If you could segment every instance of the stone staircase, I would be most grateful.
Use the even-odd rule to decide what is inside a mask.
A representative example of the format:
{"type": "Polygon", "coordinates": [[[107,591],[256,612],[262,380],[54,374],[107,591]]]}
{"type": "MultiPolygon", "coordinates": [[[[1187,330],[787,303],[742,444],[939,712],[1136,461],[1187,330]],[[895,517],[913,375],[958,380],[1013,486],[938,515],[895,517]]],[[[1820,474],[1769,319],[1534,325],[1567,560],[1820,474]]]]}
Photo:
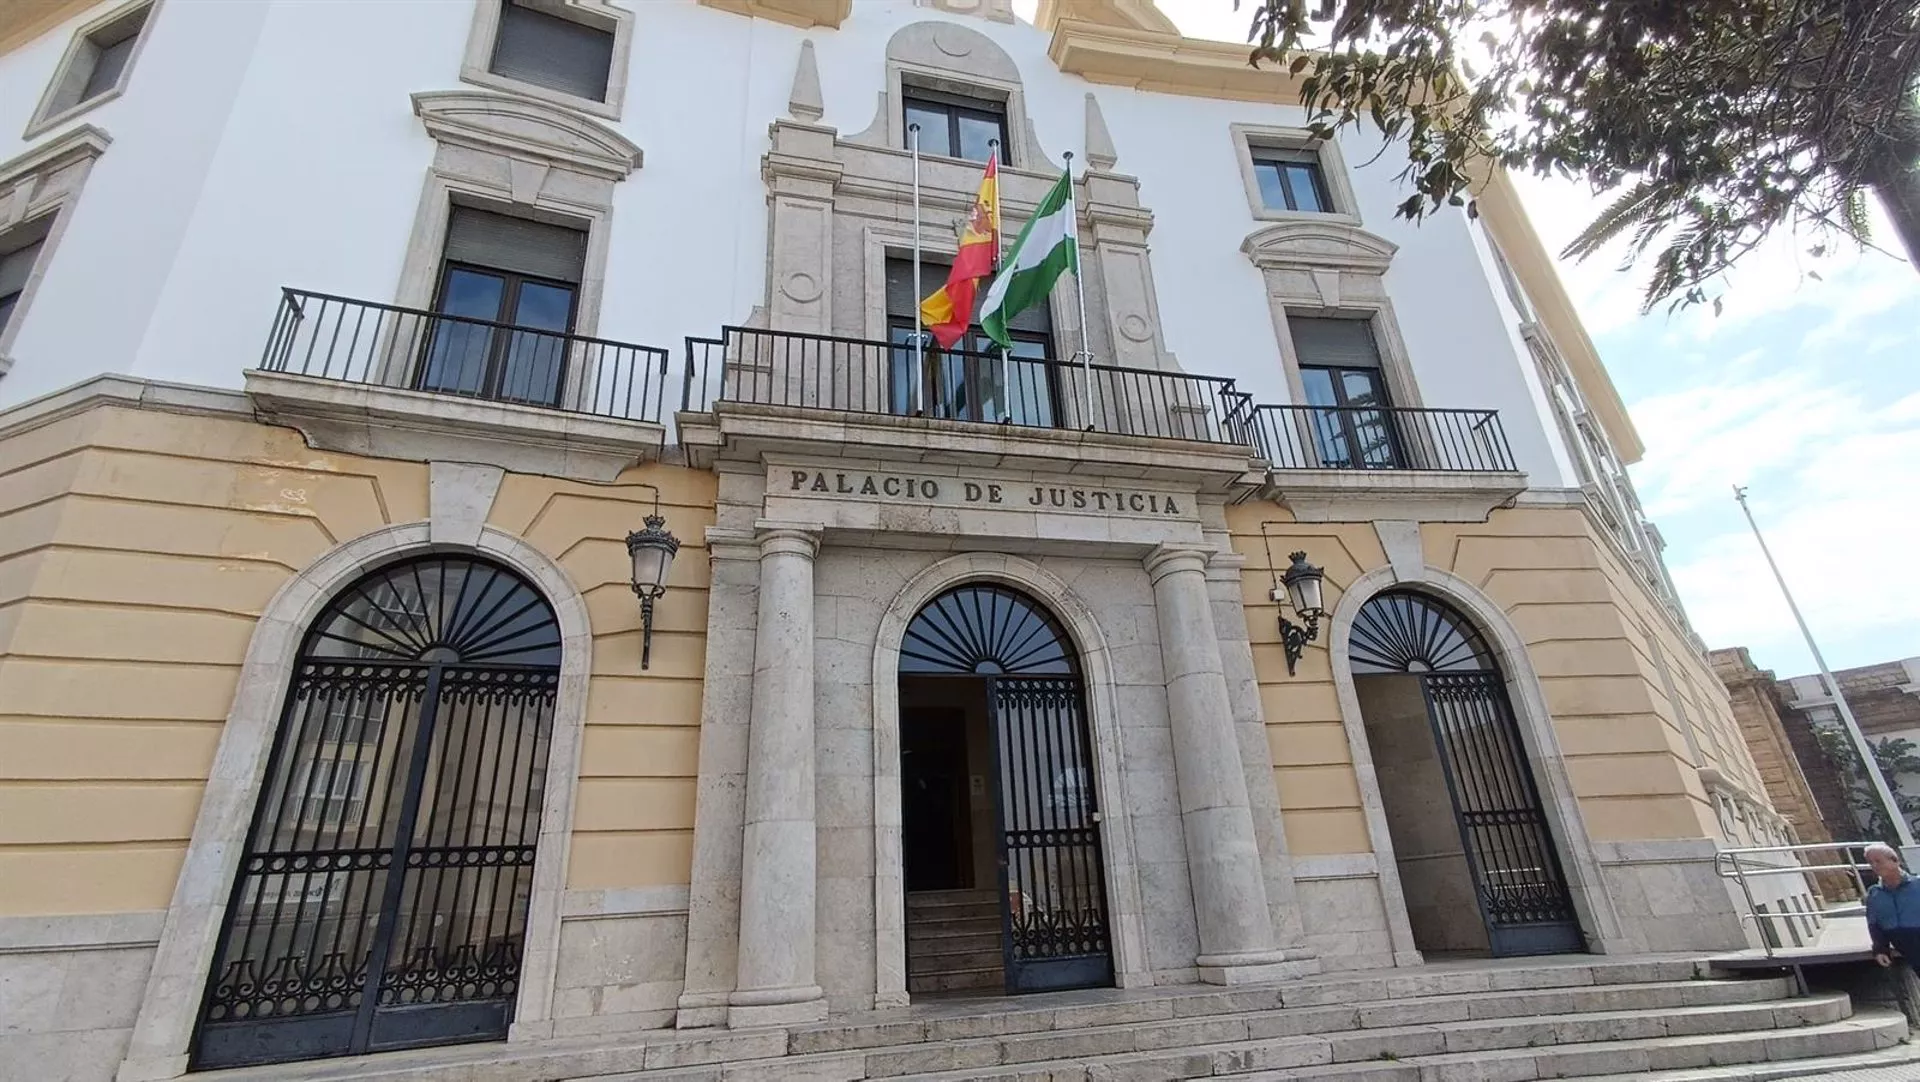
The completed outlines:
{"type": "Polygon", "coordinates": [[[1007,999],[951,1000],[805,1026],[739,1031],[665,1031],[624,1036],[423,1050],[356,1059],[195,1075],[196,1082],[737,1082],[850,1082],[867,1079],[927,1082],[1140,1082],[1202,1078],[1376,1082],[1507,1082],[1566,1077],[1744,1082],[1898,1062],[1920,1075],[1920,1054],[1905,1044],[1907,1025],[1896,1011],[1854,1011],[1843,993],[1796,997],[1787,978],[1722,979],[1694,959],[1578,959],[1452,963],[1232,989],[1195,987],[1077,992],[1007,999]]]}
{"type": "Polygon", "coordinates": [[[909,993],[914,995],[972,991],[1001,991],[1005,987],[1000,910],[994,890],[950,890],[909,893],[906,898],[906,925],[909,993]]]}

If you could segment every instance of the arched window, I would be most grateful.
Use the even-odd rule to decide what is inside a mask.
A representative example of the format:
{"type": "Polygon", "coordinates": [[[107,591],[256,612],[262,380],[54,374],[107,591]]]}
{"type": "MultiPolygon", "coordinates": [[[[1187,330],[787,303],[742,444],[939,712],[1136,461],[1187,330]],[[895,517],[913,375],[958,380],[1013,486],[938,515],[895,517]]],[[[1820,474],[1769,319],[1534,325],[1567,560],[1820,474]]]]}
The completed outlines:
{"type": "Polygon", "coordinates": [[[1459,613],[1435,599],[1419,593],[1398,591],[1379,594],[1363,606],[1352,627],[1351,648],[1352,669],[1355,675],[1460,671],[1497,671],[1497,665],[1479,632],[1459,613]]]}
{"type": "Polygon", "coordinates": [[[1073,644],[1056,619],[1026,596],[995,584],[968,584],[945,593],[924,607],[909,625],[902,646],[900,668],[902,675],[955,674],[1004,675],[1075,675],[1078,671],[1073,644]]]}

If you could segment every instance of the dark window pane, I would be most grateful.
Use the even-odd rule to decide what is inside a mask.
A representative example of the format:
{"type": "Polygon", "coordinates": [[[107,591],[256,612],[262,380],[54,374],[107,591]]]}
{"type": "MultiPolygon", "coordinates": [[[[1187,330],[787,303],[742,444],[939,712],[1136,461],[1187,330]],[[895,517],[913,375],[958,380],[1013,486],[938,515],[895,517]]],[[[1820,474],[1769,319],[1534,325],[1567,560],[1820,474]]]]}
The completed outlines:
{"type": "Polygon", "coordinates": [[[1002,123],[996,118],[969,115],[962,113],[958,118],[960,142],[959,152],[956,156],[964,159],[985,162],[993,151],[989,141],[1001,141],[1004,146],[1004,132],[1002,123]]]}
{"type": "Polygon", "coordinates": [[[1307,404],[1317,406],[1335,406],[1337,402],[1332,370],[1302,367],[1301,374],[1307,404]]]}
{"type": "MultiPolygon", "coordinates": [[[[910,100],[905,104],[906,125],[920,124],[919,145],[922,154],[953,157],[954,153],[950,131],[950,114],[942,108],[910,100]]],[[[909,140],[908,149],[913,147],[909,140]]]]}
{"type": "Polygon", "coordinates": [[[1380,393],[1380,385],[1377,371],[1367,370],[1341,370],[1340,375],[1342,380],[1345,404],[1352,406],[1379,406],[1384,400],[1384,395],[1380,393]]]}
{"type": "Polygon", "coordinates": [[[4,331],[17,304],[19,293],[0,295],[0,331],[4,331]]]}
{"type": "Polygon", "coordinates": [[[1288,186],[1292,196],[1292,209],[1310,212],[1323,212],[1327,209],[1320,200],[1318,170],[1312,166],[1304,164],[1291,164],[1286,167],[1288,186]]]}
{"type": "Polygon", "coordinates": [[[113,88],[124,71],[137,37],[137,32],[110,44],[97,46],[98,52],[86,83],[81,93],[80,100],[87,101],[113,88]]]}
{"type": "Polygon", "coordinates": [[[512,2],[504,4],[490,70],[499,75],[596,101],[606,100],[613,48],[613,33],[512,2]]]}
{"type": "Polygon", "coordinates": [[[1259,185],[1262,205],[1269,209],[1290,209],[1281,175],[1281,168],[1277,165],[1258,161],[1255,165],[1255,174],[1259,185]]]}
{"type": "Polygon", "coordinates": [[[511,333],[498,397],[511,400],[538,403],[557,403],[565,363],[567,342],[564,333],[570,326],[574,295],[572,289],[538,282],[522,282],[512,322],[517,326],[556,332],[551,334],[516,331],[511,333]]]}
{"type": "Polygon", "coordinates": [[[890,412],[901,415],[910,414],[914,408],[915,387],[919,383],[920,357],[913,345],[914,331],[912,326],[896,324],[891,328],[891,341],[895,348],[890,352],[889,363],[888,401],[890,412]]]}
{"type": "MultiPolygon", "coordinates": [[[[487,362],[496,330],[487,326],[450,319],[435,321],[432,339],[420,381],[421,389],[451,393],[475,395],[484,393],[487,362]]],[[[439,309],[442,314],[499,322],[506,289],[505,278],[455,267],[448,272],[439,309]]]]}

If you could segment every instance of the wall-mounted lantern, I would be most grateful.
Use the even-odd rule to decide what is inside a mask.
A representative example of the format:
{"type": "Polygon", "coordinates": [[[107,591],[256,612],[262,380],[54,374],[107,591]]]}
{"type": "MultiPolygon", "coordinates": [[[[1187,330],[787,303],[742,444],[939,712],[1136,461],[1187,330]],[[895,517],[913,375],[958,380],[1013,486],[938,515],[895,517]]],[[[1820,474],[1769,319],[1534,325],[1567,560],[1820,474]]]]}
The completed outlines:
{"type": "Polygon", "coordinates": [[[654,604],[666,591],[668,578],[680,544],[679,540],[665,529],[665,519],[659,512],[658,493],[656,489],[654,512],[644,519],[644,529],[627,534],[626,543],[631,561],[632,587],[641,604],[643,624],[643,647],[641,669],[649,669],[654,604]]]}
{"type": "MultiPolygon", "coordinates": [[[[1294,676],[1297,663],[1303,653],[1305,645],[1317,637],[1319,620],[1325,615],[1322,594],[1324,570],[1307,563],[1304,550],[1290,553],[1291,564],[1282,576],[1285,599],[1306,623],[1304,628],[1292,623],[1283,614],[1278,618],[1289,674],[1294,676]]],[[[1276,603],[1283,600],[1282,589],[1275,589],[1272,598],[1276,603]]]]}

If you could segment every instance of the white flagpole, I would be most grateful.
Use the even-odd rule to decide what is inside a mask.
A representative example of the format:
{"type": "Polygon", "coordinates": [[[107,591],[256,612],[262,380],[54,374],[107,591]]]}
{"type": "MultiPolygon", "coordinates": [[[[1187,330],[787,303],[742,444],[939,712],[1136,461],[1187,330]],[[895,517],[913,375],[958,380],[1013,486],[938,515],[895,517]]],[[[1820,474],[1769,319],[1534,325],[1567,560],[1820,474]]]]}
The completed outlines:
{"type": "Polygon", "coordinates": [[[1091,431],[1095,428],[1093,414],[1091,364],[1092,354],[1089,348],[1084,288],[1080,272],[1080,254],[1077,235],[1077,204],[1072,190],[1071,171],[1073,155],[1069,150],[1064,155],[1069,182],[1068,199],[1068,238],[1073,247],[1073,266],[1076,288],[1081,344],[1077,357],[1081,364],[1083,380],[1083,420],[1086,430],[1091,431]]]}
{"type": "Polygon", "coordinates": [[[1745,487],[1736,485],[1733,490],[1766,561],[1797,624],[1842,719],[1844,727],[1861,759],[1862,770],[1889,817],[1906,860],[1915,860],[1915,838],[1865,735],[1851,710],[1837,681],[1829,669],[1764,539],[1748,505],[1745,487]]]}
{"type": "MultiPolygon", "coordinates": [[[[1000,365],[1002,422],[1010,422],[1012,418],[1011,404],[1012,390],[1010,379],[1009,349],[1002,345],[1000,365]]],[[[988,279],[989,283],[999,274],[1005,256],[999,211],[1000,203],[996,178],[995,204],[993,216],[994,240],[995,249],[993,262],[994,276],[988,279]]],[[[997,139],[989,141],[990,159],[996,162],[1000,144],[997,139]]]]}
{"type": "Polygon", "coordinates": [[[925,378],[924,355],[924,336],[921,319],[920,305],[923,298],[921,271],[921,224],[919,124],[908,125],[910,151],[912,159],[913,243],[913,302],[915,324],[913,341],[914,355],[913,378],[910,399],[912,413],[917,416],[923,414],[922,389],[925,378]]]}

